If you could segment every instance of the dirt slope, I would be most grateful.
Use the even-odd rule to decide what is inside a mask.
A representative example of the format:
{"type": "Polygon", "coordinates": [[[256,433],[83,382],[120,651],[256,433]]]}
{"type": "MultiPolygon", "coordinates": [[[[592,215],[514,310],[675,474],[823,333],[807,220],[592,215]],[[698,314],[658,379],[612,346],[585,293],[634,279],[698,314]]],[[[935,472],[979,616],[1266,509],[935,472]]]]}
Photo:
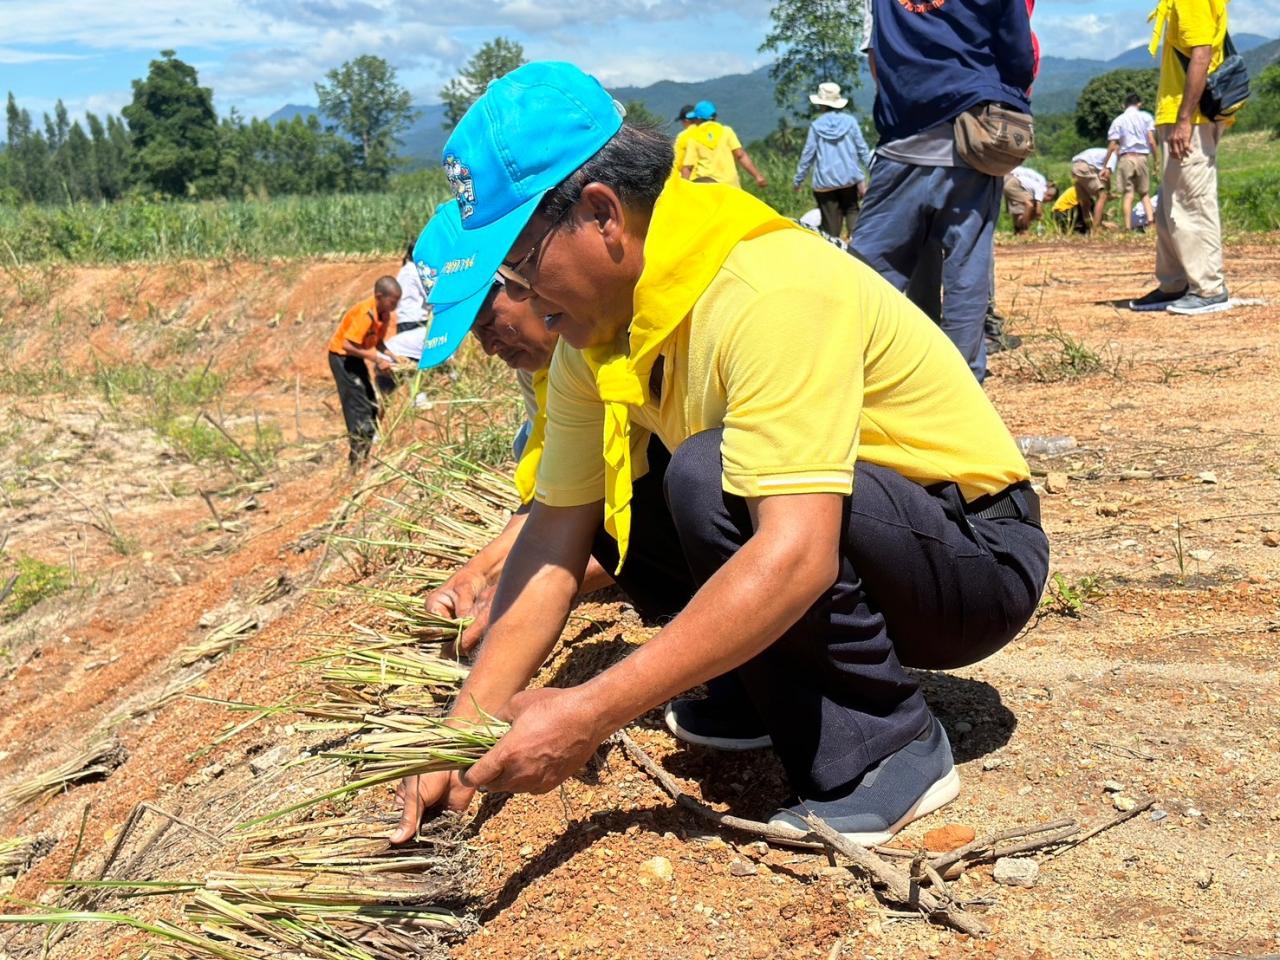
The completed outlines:
{"type": "MultiPolygon", "coordinates": [[[[1033,457],[1061,584],[1027,634],[979,667],[926,679],[929,698],[952,737],[966,787],[957,803],[907,831],[906,844],[945,822],[985,831],[1068,816],[1092,823],[1116,813],[1106,781],[1122,782],[1125,797],[1156,796],[1158,809],[1042,864],[1035,888],[997,886],[983,867],[956,885],[995,933],[977,942],[886,911],[865,888],[827,870],[822,857],[753,847],[744,836],[711,837],[619,753],[562,792],[483,805],[476,844],[483,929],[454,951],[457,958],[929,957],[1074,958],[1262,956],[1280,951],[1276,852],[1280,836],[1280,697],[1275,680],[1280,606],[1280,460],[1277,429],[1280,255],[1272,241],[1229,247],[1232,294],[1266,302],[1195,320],[1133,314],[1109,302],[1143,292],[1150,283],[1150,244],[1015,244],[999,250],[999,302],[1027,346],[994,359],[989,391],[1015,435],[1072,435],[1077,447],[1056,458],[1033,457]],[[674,865],[669,882],[644,868],[657,855],[674,865]]],[[[137,422],[133,399],[117,415],[94,388],[12,392],[25,432],[0,452],[28,480],[0,516],[12,534],[6,549],[60,562],[73,555],[86,583],[0,630],[11,657],[0,693],[0,784],[68,752],[123,708],[141,709],[118,729],[128,757],[111,775],[10,815],[0,833],[51,833],[59,844],[17,883],[16,895],[37,899],[69,871],[84,822],[75,876],[95,874],[133,805],[144,799],[217,833],[301,790],[295,778],[252,775],[248,757],[280,745],[293,755],[307,743],[282,721],[270,719],[196,757],[239,714],[182,696],[146,710],[178,676],[174,654],[209,632],[198,623],[209,610],[224,618],[277,573],[305,585],[323,549],[309,532],[349,493],[321,350],[336,314],[392,264],[290,263],[76,271],[55,280],[50,322],[15,345],[24,370],[47,372],[51,356],[85,377],[98,362],[206,363],[226,373],[225,422],[251,432],[253,411],[277,426],[288,446],[264,479],[239,465],[185,463],[137,422]],[[198,490],[234,492],[211,499],[233,531],[218,528],[198,490]],[[100,506],[131,545],[127,554],[113,549],[100,506]]],[[[361,611],[297,589],[270,611],[270,619],[186,692],[256,703],[277,703],[305,688],[309,674],[296,662],[361,611]]],[[[677,746],[652,715],[637,725],[636,737],[693,792],[747,817],[765,816],[786,794],[778,767],[765,755],[726,756],[677,746]]],[[[578,680],[649,635],[620,603],[587,606],[542,679],[562,683],[578,680]]],[[[175,826],[144,861],[149,875],[186,878],[227,862],[228,853],[175,826]]],[[[50,956],[140,956],[145,946],[136,934],[75,931],[50,956]]],[[[36,950],[39,941],[0,932],[0,950],[36,950]]],[[[149,917],[167,915],[158,900],[136,907],[149,917]]]]}

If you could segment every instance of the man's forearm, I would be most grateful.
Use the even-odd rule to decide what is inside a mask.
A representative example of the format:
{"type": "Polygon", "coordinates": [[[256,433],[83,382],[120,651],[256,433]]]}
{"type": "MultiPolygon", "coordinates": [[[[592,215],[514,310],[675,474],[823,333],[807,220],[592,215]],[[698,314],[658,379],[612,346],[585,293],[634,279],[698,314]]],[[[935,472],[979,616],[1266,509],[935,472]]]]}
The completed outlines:
{"type": "Polygon", "coordinates": [[[489,628],[475,664],[454,705],[453,714],[473,717],[478,709],[491,714],[499,710],[516,693],[523,690],[549,654],[559,636],[578,590],[600,511],[599,504],[588,508],[541,508],[535,505],[523,529],[531,535],[520,538],[504,563],[489,628]],[[562,523],[543,515],[541,524],[534,521],[539,510],[554,510],[565,518],[562,523]]]}
{"type": "Polygon", "coordinates": [[[761,176],[752,161],[749,155],[745,150],[741,150],[738,156],[739,161],[748,174],[757,180],[761,176]]]}
{"type": "Polygon", "coordinates": [[[1190,54],[1183,94],[1177,118],[1179,122],[1190,122],[1197,111],[1204,89],[1212,56],[1212,47],[1208,45],[1194,47],[1190,54]]]}

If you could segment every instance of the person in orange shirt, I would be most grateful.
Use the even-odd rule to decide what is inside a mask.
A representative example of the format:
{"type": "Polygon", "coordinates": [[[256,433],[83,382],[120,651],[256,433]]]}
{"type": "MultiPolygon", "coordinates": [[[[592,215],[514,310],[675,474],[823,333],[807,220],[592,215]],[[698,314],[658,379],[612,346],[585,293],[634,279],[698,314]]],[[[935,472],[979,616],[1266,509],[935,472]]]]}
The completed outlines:
{"type": "Polygon", "coordinates": [[[350,445],[349,462],[354,469],[367,458],[376,430],[378,402],[369,367],[381,373],[389,372],[397,359],[386,350],[385,341],[396,334],[396,310],[401,296],[401,287],[394,277],[382,276],[375,284],[373,297],[360,302],[346,312],[328,344],[329,364],[334,377],[343,411],[350,445]]]}

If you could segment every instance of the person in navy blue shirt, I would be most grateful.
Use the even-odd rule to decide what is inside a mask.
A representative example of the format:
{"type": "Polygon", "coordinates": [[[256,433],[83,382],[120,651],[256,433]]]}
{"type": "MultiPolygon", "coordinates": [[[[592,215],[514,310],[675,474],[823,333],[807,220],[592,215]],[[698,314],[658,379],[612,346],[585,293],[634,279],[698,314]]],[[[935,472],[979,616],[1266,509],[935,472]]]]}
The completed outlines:
{"type": "Polygon", "coordinates": [[[969,167],[955,150],[954,121],[962,112],[994,102],[1028,113],[1036,63],[1026,0],[869,0],[865,45],[877,85],[874,119],[880,138],[871,172],[871,181],[852,241],[852,251],[900,289],[905,291],[925,250],[942,252],[941,327],[961,352],[980,383],[986,376],[986,345],[983,336],[993,262],[993,237],[1001,200],[1002,180],[969,167]]]}

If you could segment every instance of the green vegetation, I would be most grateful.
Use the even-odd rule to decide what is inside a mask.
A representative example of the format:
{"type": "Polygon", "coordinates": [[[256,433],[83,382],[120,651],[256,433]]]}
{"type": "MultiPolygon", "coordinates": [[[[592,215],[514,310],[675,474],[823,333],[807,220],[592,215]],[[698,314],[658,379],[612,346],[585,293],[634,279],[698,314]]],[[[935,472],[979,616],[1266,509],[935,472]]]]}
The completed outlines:
{"type": "Polygon", "coordinates": [[[1142,99],[1144,109],[1155,110],[1158,71],[1154,69],[1118,69],[1095,77],[1087,83],[1078,98],[1075,115],[1075,124],[1078,135],[1091,145],[1105,143],[1111,123],[1125,108],[1125,99],[1131,93],[1137,93],[1142,99]]]}
{"type": "Polygon", "coordinates": [[[64,566],[47,563],[26,555],[15,557],[13,568],[0,584],[0,592],[10,584],[8,594],[0,604],[0,622],[8,622],[18,617],[42,601],[63,592],[71,587],[73,582],[70,570],[64,566]]]}
{"type": "Polygon", "coordinates": [[[527,62],[521,44],[500,36],[483,44],[478,52],[471,57],[456,76],[439,91],[440,97],[446,108],[444,129],[452,129],[493,80],[498,79],[527,62]]]}
{"type": "Polygon", "coordinates": [[[1073,581],[1056,571],[1051,577],[1039,605],[1039,612],[1041,616],[1052,614],[1074,618],[1078,618],[1087,604],[1095,603],[1104,597],[1106,592],[1100,577],[1093,575],[1084,575],[1073,581]]]}
{"type": "Polygon", "coordinates": [[[396,160],[396,139],[414,117],[408,92],[397,84],[395,70],[379,57],[363,55],[326,74],[327,83],[316,84],[322,114],[331,124],[326,127],[314,116],[280,121],[274,125],[256,119],[248,123],[234,110],[219,122],[214,109],[212,89],[200,86],[196,70],[168,49],[150,63],[147,77],[133,81],[133,98],[121,118],[86,115],[87,134],[79,121],[72,123],[61,100],[39,128],[9,93],[5,145],[0,155],[0,205],[114,201],[123,197],[202,199],[217,197],[242,198],[387,189],[396,160]]]}
{"type": "Polygon", "coordinates": [[[389,254],[402,252],[406,242],[416,237],[437,205],[450,196],[443,174],[435,169],[398,178],[390,191],[380,193],[297,196],[255,201],[210,200],[197,203],[131,199],[111,204],[79,203],[60,206],[0,206],[0,264],[18,265],[50,261],[62,261],[87,264],[191,259],[295,257],[328,254],[389,254]]]}
{"type": "Polygon", "coordinates": [[[818,83],[829,81],[840,85],[845,95],[859,85],[861,77],[864,4],[861,0],[776,0],[770,12],[771,30],[758,50],[776,55],[776,61],[770,69],[770,77],[775,83],[774,95],[777,104],[784,109],[796,103],[800,95],[816,88],[818,83]]]}

